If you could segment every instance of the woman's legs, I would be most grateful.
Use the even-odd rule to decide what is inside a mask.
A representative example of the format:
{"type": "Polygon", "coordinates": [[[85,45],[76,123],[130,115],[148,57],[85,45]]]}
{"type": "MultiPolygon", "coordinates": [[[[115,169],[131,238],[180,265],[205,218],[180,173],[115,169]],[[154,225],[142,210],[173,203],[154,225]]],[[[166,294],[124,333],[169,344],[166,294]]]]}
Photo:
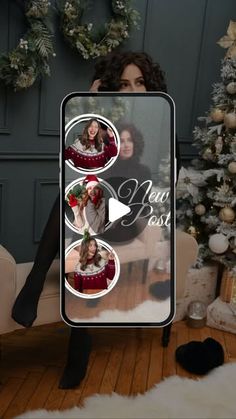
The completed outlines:
{"type": "MultiPolygon", "coordinates": [[[[33,267],[27,278],[25,283],[14,304],[12,312],[12,316],[15,321],[26,327],[31,326],[37,316],[37,309],[38,303],[49,268],[57,253],[59,248],[60,236],[60,200],[58,196],[53,206],[47,223],[44,230],[36,255],[33,267]]],[[[78,385],[85,376],[91,348],[91,339],[86,329],[80,328],[71,328],[70,341],[69,339],[67,362],[60,383],[60,388],[72,388],[78,385]]]]}
{"type": "Polygon", "coordinates": [[[70,337],[68,346],[67,359],[66,365],[63,373],[59,383],[59,388],[64,389],[74,388],[74,387],[78,386],[86,374],[89,357],[91,349],[91,338],[86,328],[81,328],[71,327],[70,337]]]}
{"type": "Polygon", "coordinates": [[[30,327],[36,318],[37,316],[37,312],[38,302],[43,288],[47,273],[53,260],[55,258],[59,248],[60,234],[60,206],[59,195],[54,204],[42,235],[36,255],[33,267],[26,280],[26,281],[15,302],[12,311],[12,316],[15,321],[25,327],[30,327]]]}

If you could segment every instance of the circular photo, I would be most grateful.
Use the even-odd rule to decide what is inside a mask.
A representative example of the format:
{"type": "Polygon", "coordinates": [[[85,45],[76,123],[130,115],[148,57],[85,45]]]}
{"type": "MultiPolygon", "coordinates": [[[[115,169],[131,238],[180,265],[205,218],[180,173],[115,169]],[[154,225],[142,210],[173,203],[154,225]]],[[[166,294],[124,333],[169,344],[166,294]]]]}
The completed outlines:
{"type": "Polygon", "coordinates": [[[105,242],[99,239],[95,239],[86,231],[82,239],[73,243],[66,249],[65,256],[65,287],[76,296],[87,299],[97,298],[105,295],[113,289],[119,279],[120,269],[120,265],[118,257],[113,248],[105,242]]]}
{"type": "Polygon", "coordinates": [[[117,199],[116,193],[109,183],[100,179],[95,175],[90,174],[83,178],[77,179],[68,185],[65,191],[65,200],[66,204],[65,209],[65,221],[67,226],[75,232],[83,235],[86,229],[90,235],[102,234],[110,227],[111,223],[109,220],[108,210],[108,206],[107,204],[110,197],[117,199]]]}
{"type": "Polygon", "coordinates": [[[100,115],[92,114],[84,114],[71,120],[65,127],[65,148],[64,155],[66,163],[73,169],[81,173],[85,173],[92,172],[97,174],[104,171],[113,165],[119,153],[120,145],[119,135],[114,125],[106,118],[100,115]]]}

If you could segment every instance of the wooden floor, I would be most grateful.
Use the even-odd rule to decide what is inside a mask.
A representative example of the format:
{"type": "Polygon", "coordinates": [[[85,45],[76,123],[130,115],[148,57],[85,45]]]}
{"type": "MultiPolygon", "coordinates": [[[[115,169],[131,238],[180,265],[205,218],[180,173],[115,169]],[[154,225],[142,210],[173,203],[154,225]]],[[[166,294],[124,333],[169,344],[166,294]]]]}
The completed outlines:
{"type": "Polygon", "coordinates": [[[64,323],[60,323],[21,330],[2,336],[0,403],[0,418],[11,418],[27,410],[43,408],[50,410],[70,408],[75,405],[82,404],[85,398],[95,393],[108,394],[114,391],[123,395],[142,393],[149,389],[166,377],[176,374],[183,376],[192,377],[175,363],[174,354],[176,347],[191,340],[202,340],[209,336],[219,341],[224,347],[226,362],[236,361],[236,335],[205,327],[201,329],[189,329],[184,321],[173,324],[170,342],[168,348],[162,348],[161,343],[162,329],[90,329],[93,341],[93,349],[91,354],[87,376],[77,389],[64,391],[57,388],[59,378],[62,372],[65,360],[69,329],[64,323]]]}

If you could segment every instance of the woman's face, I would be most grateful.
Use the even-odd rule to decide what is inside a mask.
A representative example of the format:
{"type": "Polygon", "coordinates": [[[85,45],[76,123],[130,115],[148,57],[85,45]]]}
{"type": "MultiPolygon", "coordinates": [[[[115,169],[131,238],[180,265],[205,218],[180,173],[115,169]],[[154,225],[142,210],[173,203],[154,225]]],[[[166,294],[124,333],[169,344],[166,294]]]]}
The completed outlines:
{"type": "Polygon", "coordinates": [[[91,240],[89,243],[88,250],[88,257],[90,257],[90,258],[94,256],[96,252],[97,248],[95,240],[91,240]]]}
{"type": "Polygon", "coordinates": [[[95,196],[96,192],[96,190],[94,186],[90,186],[88,187],[87,188],[87,192],[90,197],[91,197],[95,196]]]}
{"type": "Polygon", "coordinates": [[[127,130],[125,130],[121,132],[120,137],[120,149],[119,158],[123,160],[131,158],[133,155],[134,149],[134,145],[130,132],[127,130]]]}
{"type": "Polygon", "coordinates": [[[120,86],[119,91],[128,92],[146,92],[147,90],[145,85],[145,81],[142,73],[138,66],[134,64],[130,64],[125,67],[125,68],[121,76],[120,81],[120,86]]]}
{"type": "Polygon", "coordinates": [[[95,121],[93,121],[88,128],[88,132],[89,138],[93,138],[97,135],[99,128],[98,123],[95,121]]]}

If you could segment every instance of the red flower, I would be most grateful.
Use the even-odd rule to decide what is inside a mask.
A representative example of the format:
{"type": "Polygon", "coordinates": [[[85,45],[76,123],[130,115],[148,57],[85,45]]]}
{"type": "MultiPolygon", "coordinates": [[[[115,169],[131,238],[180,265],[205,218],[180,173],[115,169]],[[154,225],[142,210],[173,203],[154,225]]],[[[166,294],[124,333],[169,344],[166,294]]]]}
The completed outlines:
{"type": "Polygon", "coordinates": [[[78,203],[77,199],[74,194],[70,194],[69,197],[69,201],[68,203],[70,207],[73,207],[77,205],[78,203]]]}

